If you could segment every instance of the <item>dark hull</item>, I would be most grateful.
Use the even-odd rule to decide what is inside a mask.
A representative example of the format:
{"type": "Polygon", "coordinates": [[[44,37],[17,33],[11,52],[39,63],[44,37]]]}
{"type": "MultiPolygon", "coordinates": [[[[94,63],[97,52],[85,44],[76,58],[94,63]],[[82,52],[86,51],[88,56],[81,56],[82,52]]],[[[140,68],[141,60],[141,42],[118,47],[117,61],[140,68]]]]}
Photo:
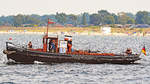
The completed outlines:
{"type": "Polygon", "coordinates": [[[7,55],[8,60],[11,59],[15,61],[17,63],[34,63],[36,61],[47,63],[82,63],[95,64],[106,63],[123,64],[128,64],[133,63],[138,60],[140,60],[139,55],[131,54],[133,55],[124,55],[108,56],[102,56],[86,55],[74,55],[68,54],[52,53],[36,51],[32,51],[25,48],[19,48],[7,46],[7,50],[4,51],[5,55],[6,53],[7,55]]]}

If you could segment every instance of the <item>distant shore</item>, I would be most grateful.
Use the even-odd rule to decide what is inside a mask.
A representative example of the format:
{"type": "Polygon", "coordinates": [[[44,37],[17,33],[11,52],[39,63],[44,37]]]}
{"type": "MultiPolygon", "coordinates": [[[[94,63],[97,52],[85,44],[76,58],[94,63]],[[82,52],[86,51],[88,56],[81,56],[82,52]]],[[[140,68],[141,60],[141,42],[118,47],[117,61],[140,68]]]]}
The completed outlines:
{"type": "MultiPolygon", "coordinates": [[[[53,28],[49,28],[49,34],[65,35],[101,35],[112,36],[110,35],[117,36],[150,36],[150,28],[131,28],[133,29],[129,28],[111,28],[111,32],[109,33],[104,33],[101,29],[100,27],[94,28],[85,28],[73,27],[65,28],[67,27],[63,28],[65,27],[60,28],[62,27],[55,28],[57,27],[51,27],[53,28]]],[[[47,29],[45,28],[47,27],[0,27],[0,34],[44,34],[44,31],[45,33],[47,29]]]]}
{"type": "MultiPolygon", "coordinates": [[[[61,33],[63,32],[49,32],[49,34],[50,34],[54,35],[52,34],[57,35],[73,35],[71,36],[78,35],[90,35],[92,36],[97,35],[95,36],[99,35],[104,36],[143,36],[144,33],[133,34],[119,33],[111,33],[107,34],[101,33],[93,33],[95,32],[90,33],[86,32],[80,33],[76,32],[72,33],[65,32],[61,33]]],[[[42,32],[1,32],[0,30],[0,34],[41,34],[41,35],[46,33],[42,32]]],[[[148,34],[144,35],[144,36],[150,36],[150,34],[148,34]]]]}

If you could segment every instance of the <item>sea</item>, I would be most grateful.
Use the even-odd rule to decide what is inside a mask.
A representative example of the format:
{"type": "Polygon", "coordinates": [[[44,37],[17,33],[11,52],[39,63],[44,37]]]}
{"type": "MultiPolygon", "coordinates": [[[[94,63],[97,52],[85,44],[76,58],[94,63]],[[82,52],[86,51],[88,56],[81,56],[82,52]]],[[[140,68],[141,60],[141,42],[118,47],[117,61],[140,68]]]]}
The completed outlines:
{"type": "MultiPolygon", "coordinates": [[[[50,64],[44,64],[40,62],[36,62],[33,64],[7,64],[8,61],[6,55],[2,53],[4,52],[2,51],[6,49],[6,42],[9,41],[19,45],[26,46],[27,46],[28,42],[32,40],[33,48],[41,48],[42,46],[42,39],[43,35],[41,34],[0,34],[0,84],[150,84],[150,37],[148,36],[143,37],[129,36],[95,36],[79,35],[75,35],[71,38],[73,38],[73,48],[78,50],[79,49],[85,50],[98,51],[101,53],[124,53],[127,48],[131,48],[133,52],[134,53],[141,54],[140,58],[142,59],[138,61],[137,61],[133,64],[106,64],[108,63],[102,64],[94,64],[72,63],[50,64]],[[141,52],[141,50],[145,45],[147,57],[142,53],[141,52]]],[[[64,36],[65,35],[59,35],[59,40],[63,40],[64,36]]]]}

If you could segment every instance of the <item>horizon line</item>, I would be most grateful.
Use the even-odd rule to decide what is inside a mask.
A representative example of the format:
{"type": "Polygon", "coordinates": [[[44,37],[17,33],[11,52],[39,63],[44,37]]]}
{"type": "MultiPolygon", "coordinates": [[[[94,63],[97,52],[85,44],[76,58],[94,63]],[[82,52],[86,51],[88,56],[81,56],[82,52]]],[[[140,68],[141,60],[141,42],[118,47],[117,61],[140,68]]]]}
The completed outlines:
{"type": "MultiPolygon", "coordinates": [[[[19,13],[7,15],[5,14],[0,15],[0,17],[5,16],[5,17],[10,16],[15,16],[20,14],[23,15],[37,15],[41,16],[48,15],[55,15],[57,13],[64,13],[68,15],[70,14],[79,15],[85,13],[94,14],[99,12],[98,11],[99,11],[104,10],[106,9],[100,9],[102,10],[97,10],[97,11],[97,12],[90,12],[92,13],[85,11],[86,12],[76,13],[70,13],[59,11],[61,12],[49,13],[45,13],[41,14],[37,13],[19,13]]],[[[116,14],[117,16],[117,14],[122,12],[125,13],[133,13],[131,14],[136,15],[137,12],[142,11],[150,12],[150,11],[145,10],[141,10],[134,12],[127,11],[113,12],[111,10],[111,12],[108,10],[105,11],[107,11],[112,14],[116,14]]]]}

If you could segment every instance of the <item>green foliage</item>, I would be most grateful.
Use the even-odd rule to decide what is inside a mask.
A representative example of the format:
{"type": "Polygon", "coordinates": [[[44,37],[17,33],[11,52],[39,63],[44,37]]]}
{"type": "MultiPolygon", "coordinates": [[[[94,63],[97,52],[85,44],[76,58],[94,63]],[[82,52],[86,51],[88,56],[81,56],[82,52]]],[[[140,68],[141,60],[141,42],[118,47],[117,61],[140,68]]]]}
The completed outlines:
{"type": "Polygon", "coordinates": [[[134,24],[135,22],[135,20],[127,15],[126,13],[122,13],[118,15],[118,23],[120,24],[124,24],[122,25],[127,24],[134,24]]]}
{"type": "Polygon", "coordinates": [[[150,24],[150,19],[149,12],[145,11],[139,11],[138,13],[137,11],[136,18],[136,24],[150,24]]]}
{"type": "Polygon", "coordinates": [[[90,23],[94,25],[99,25],[100,23],[101,18],[99,14],[94,14],[90,15],[90,23]]]}
{"type": "Polygon", "coordinates": [[[113,16],[112,15],[109,15],[105,16],[103,20],[104,20],[104,24],[114,24],[115,22],[115,20],[113,16]]]}
{"type": "Polygon", "coordinates": [[[95,25],[99,25],[108,24],[114,24],[115,22],[115,15],[113,14],[111,14],[105,10],[100,10],[102,11],[98,11],[98,14],[92,14],[90,17],[90,22],[95,25]]]}
{"type": "Polygon", "coordinates": [[[24,15],[18,14],[20,15],[14,16],[14,24],[13,22],[14,26],[18,27],[19,26],[23,26],[23,24],[27,24],[34,25],[34,24],[39,25],[40,24],[40,20],[36,17],[40,17],[37,15],[30,15],[32,16],[28,15],[24,15]]]}
{"type": "Polygon", "coordinates": [[[114,26],[114,24],[123,24],[121,25],[130,24],[150,24],[150,12],[144,11],[140,11],[135,14],[137,15],[135,15],[131,13],[123,13],[125,12],[120,13],[117,15],[113,13],[110,13],[106,10],[100,10],[96,13],[90,14],[85,12],[82,14],[77,15],[71,14],[59,13],[48,15],[44,15],[42,16],[34,14],[30,15],[25,15],[19,14],[15,16],[1,16],[0,19],[0,25],[5,25],[14,26],[19,27],[17,26],[31,25],[46,26],[48,18],[52,19],[52,20],[58,24],[64,25],[68,24],[72,24],[74,26],[78,26],[80,27],[85,26],[89,26],[89,25],[93,26],[106,25],[108,24],[114,26]]]}
{"type": "Polygon", "coordinates": [[[77,24],[77,16],[72,14],[71,14],[69,15],[68,16],[68,20],[66,20],[70,23],[68,24],[73,24],[75,27],[77,24]]]}
{"type": "Polygon", "coordinates": [[[21,26],[24,22],[24,16],[20,14],[16,16],[14,16],[14,26],[19,27],[17,26],[21,26]]]}
{"type": "Polygon", "coordinates": [[[64,25],[66,23],[67,19],[67,15],[64,13],[56,13],[56,17],[54,18],[56,18],[58,23],[60,23],[64,25]]]}
{"type": "Polygon", "coordinates": [[[88,13],[83,13],[82,18],[82,23],[83,25],[87,25],[87,19],[86,15],[88,15],[88,13]]]}

